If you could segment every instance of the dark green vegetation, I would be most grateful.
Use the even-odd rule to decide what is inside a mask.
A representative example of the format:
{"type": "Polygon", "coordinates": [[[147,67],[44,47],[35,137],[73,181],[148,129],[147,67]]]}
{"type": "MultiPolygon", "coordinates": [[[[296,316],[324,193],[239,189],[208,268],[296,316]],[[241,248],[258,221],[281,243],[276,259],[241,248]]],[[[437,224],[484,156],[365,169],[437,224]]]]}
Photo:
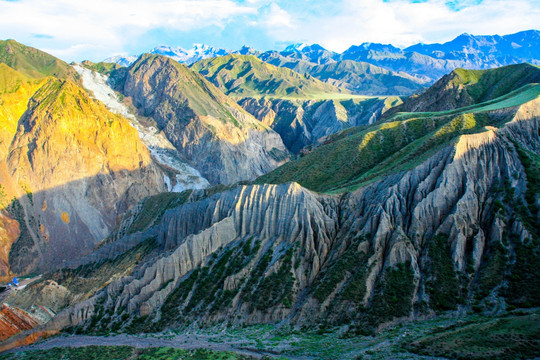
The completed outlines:
{"type": "Polygon", "coordinates": [[[179,359],[188,360],[247,360],[252,358],[247,356],[239,355],[235,353],[215,351],[206,349],[187,350],[163,347],[139,349],[127,346],[89,346],[72,348],[70,347],[54,348],[47,350],[33,350],[17,353],[0,355],[0,359],[9,360],[42,360],[46,359],[55,360],[129,360],[133,359],[146,360],[175,360],[179,359]]]}
{"type": "Polygon", "coordinates": [[[410,263],[399,263],[393,268],[387,270],[384,274],[383,278],[379,281],[375,290],[373,301],[369,310],[369,317],[372,324],[383,323],[397,317],[404,317],[408,316],[412,309],[412,301],[415,286],[414,281],[414,274],[412,269],[410,263]]]}
{"type": "Polygon", "coordinates": [[[426,336],[404,345],[408,350],[422,355],[454,358],[461,359],[512,359],[535,358],[540,354],[540,316],[536,313],[529,314],[525,313],[521,314],[517,313],[499,317],[483,318],[460,322],[450,326],[436,329],[426,336]]]}
{"type": "MultiPolygon", "coordinates": [[[[293,248],[279,254],[270,249],[260,251],[260,241],[250,238],[216,252],[207,262],[204,266],[189,273],[181,280],[175,289],[167,298],[161,309],[161,316],[157,322],[148,317],[135,318],[127,328],[128,332],[137,333],[143,331],[158,331],[172,325],[186,324],[196,319],[198,315],[208,314],[214,315],[224,311],[234,306],[233,301],[237,296],[250,304],[251,311],[264,310],[277,305],[292,307],[294,278],[292,274],[292,260],[293,248]],[[232,288],[225,288],[225,280],[245,269],[253,266],[247,277],[242,277],[238,280],[238,284],[232,288]],[[274,256],[279,266],[275,272],[265,275],[274,256]]],[[[89,326],[88,331],[94,328],[89,326]]]]}
{"type": "Polygon", "coordinates": [[[136,232],[145,230],[150,226],[158,221],[162,217],[166,210],[182,205],[187,201],[192,192],[191,189],[180,193],[163,193],[148,197],[143,200],[140,208],[134,216],[127,229],[123,229],[123,234],[128,235],[136,232]]]}
{"type": "Polygon", "coordinates": [[[14,40],[7,40],[5,41],[0,41],[0,63],[3,63],[25,75],[31,78],[42,78],[48,76],[52,76],[63,79],[69,79],[75,81],[79,78],[78,75],[73,68],[61,60],[37,49],[20,44],[14,40]]]}
{"type": "Polygon", "coordinates": [[[302,75],[289,69],[279,67],[266,63],[251,55],[229,55],[210,59],[202,60],[192,65],[191,69],[198,72],[227,94],[244,97],[254,97],[265,96],[283,98],[312,98],[325,97],[329,94],[338,94],[347,92],[320,81],[308,75],[302,75]]]}
{"type": "Polygon", "coordinates": [[[426,290],[430,297],[430,307],[437,311],[452,310],[456,308],[459,298],[459,284],[458,280],[451,257],[450,243],[447,236],[440,235],[436,235],[432,240],[428,251],[429,261],[425,270],[430,276],[426,283],[426,290]]]}

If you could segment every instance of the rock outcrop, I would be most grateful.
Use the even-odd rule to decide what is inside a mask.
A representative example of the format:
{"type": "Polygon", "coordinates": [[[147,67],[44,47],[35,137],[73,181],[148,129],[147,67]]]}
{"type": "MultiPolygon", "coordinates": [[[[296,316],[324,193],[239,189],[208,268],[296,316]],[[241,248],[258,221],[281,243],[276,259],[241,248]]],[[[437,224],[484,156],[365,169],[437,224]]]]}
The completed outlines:
{"type": "Polygon", "coordinates": [[[0,304],[0,341],[5,340],[11,336],[17,334],[22,331],[31,329],[39,325],[29,314],[24,311],[20,309],[8,306],[4,304],[0,304]]]}
{"type": "Polygon", "coordinates": [[[167,57],[145,54],[127,69],[124,80],[118,83],[118,90],[128,96],[139,111],[140,116],[151,117],[188,163],[197,169],[212,184],[229,184],[244,180],[251,180],[267,172],[284,163],[288,158],[288,154],[278,134],[258,121],[200,75],[167,57]]]}

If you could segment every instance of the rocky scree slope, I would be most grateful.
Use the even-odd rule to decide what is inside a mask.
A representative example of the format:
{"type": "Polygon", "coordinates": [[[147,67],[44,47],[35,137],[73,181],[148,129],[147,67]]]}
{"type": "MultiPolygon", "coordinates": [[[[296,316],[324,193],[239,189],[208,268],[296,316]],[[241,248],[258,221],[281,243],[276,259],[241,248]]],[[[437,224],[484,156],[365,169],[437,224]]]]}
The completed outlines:
{"type": "Polygon", "coordinates": [[[136,62],[116,76],[116,87],[120,92],[129,97],[139,112],[139,115],[152,118],[170,141],[189,164],[197,169],[212,184],[229,184],[244,180],[251,180],[277,167],[288,159],[288,154],[278,134],[259,122],[213,85],[198,74],[186,67],[166,57],[146,54],[140,57],[136,62]]]}
{"type": "MultiPolygon", "coordinates": [[[[60,312],[47,328],[73,327],[76,332],[150,331],[218,321],[237,323],[282,322],[301,325],[349,324],[360,333],[376,328],[380,323],[461,308],[494,311],[510,306],[521,307],[538,306],[540,302],[539,285],[534,275],[538,272],[540,203],[538,198],[540,142],[539,96],[516,106],[502,107],[486,112],[423,118],[421,124],[437,127],[424,136],[438,141],[424,143],[423,156],[413,164],[394,160],[389,173],[359,187],[355,191],[332,194],[315,193],[295,183],[242,186],[167,208],[153,225],[105,246],[110,247],[139,238],[139,244],[154,240],[161,254],[150,261],[142,261],[127,275],[119,278],[87,300],[60,312]],[[441,132],[449,135],[439,142],[441,132]]],[[[392,133],[381,132],[374,135],[376,139],[392,138],[392,133]]],[[[98,265],[86,264],[84,270],[92,272],[98,265]]],[[[346,136],[334,142],[347,146],[346,136]]],[[[409,144],[400,144],[401,150],[410,151],[409,144]]],[[[407,118],[401,126],[414,126],[407,118]]],[[[113,250],[106,261],[115,261],[113,250]]],[[[325,149],[321,146],[306,158],[325,149]]]]}

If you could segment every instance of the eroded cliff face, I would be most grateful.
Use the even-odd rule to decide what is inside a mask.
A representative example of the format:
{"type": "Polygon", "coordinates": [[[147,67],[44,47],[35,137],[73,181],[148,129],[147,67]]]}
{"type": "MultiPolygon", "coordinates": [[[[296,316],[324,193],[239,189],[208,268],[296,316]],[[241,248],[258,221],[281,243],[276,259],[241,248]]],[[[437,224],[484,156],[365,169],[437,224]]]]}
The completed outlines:
{"type": "Polygon", "coordinates": [[[26,112],[18,121],[18,127],[9,148],[5,165],[2,169],[0,181],[10,194],[6,209],[10,217],[19,223],[20,234],[10,250],[10,263],[13,272],[22,273],[31,271],[51,269],[67,260],[78,257],[91,251],[97,242],[107,236],[123,213],[143,197],[166,190],[162,172],[154,164],[146,147],[142,144],[136,131],[123,117],[110,113],[103,105],[92,100],[80,87],[69,81],[57,80],[50,78],[30,98],[26,112]]]}
{"type": "Polygon", "coordinates": [[[403,102],[399,97],[382,97],[378,98],[339,100],[325,100],[321,101],[311,100],[292,100],[260,98],[244,98],[237,101],[241,106],[264,124],[272,128],[281,136],[286,147],[293,153],[297,153],[307,146],[315,144],[325,137],[350,127],[371,124],[376,121],[390,108],[403,102]]]}
{"type": "Polygon", "coordinates": [[[277,167],[288,159],[288,154],[279,135],[258,121],[200,75],[166,57],[144,55],[128,69],[125,79],[118,85],[120,91],[130,98],[141,114],[154,119],[158,126],[189,164],[194,167],[213,184],[229,184],[244,180],[251,180],[277,167]]]}
{"type": "MultiPolygon", "coordinates": [[[[229,321],[233,323],[289,322],[294,324],[345,323],[373,326],[398,318],[406,318],[431,312],[456,309],[460,306],[478,306],[494,311],[509,304],[516,306],[536,306],[540,301],[534,276],[538,267],[538,217],[539,197],[533,192],[539,184],[530,161],[539,155],[540,99],[518,107],[501,110],[510,121],[499,128],[489,127],[475,134],[463,135],[411,170],[386,177],[354,192],[337,195],[316,194],[296,184],[242,186],[166,210],[158,223],[138,234],[139,242],[152,237],[162,251],[158,257],[140,264],[127,276],[119,278],[85,302],[63,310],[48,327],[78,326],[79,331],[100,332],[108,329],[141,332],[185,325],[194,322],[229,321]]],[[[102,247],[112,247],[133,240],[133,235],[102,247]]]]}

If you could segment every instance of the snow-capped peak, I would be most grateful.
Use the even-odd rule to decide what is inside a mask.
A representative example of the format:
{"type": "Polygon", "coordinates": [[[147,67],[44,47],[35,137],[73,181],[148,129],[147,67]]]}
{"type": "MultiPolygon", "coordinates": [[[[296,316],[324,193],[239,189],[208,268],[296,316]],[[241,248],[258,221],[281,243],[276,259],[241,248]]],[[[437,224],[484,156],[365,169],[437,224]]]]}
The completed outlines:
{"type": "Polygon", "coordinates": [[[305,43],[298,43],[287,46],[284,50],[284,52],[293,51],[302,51],[305,47],[309,46],[305,43]]]}

